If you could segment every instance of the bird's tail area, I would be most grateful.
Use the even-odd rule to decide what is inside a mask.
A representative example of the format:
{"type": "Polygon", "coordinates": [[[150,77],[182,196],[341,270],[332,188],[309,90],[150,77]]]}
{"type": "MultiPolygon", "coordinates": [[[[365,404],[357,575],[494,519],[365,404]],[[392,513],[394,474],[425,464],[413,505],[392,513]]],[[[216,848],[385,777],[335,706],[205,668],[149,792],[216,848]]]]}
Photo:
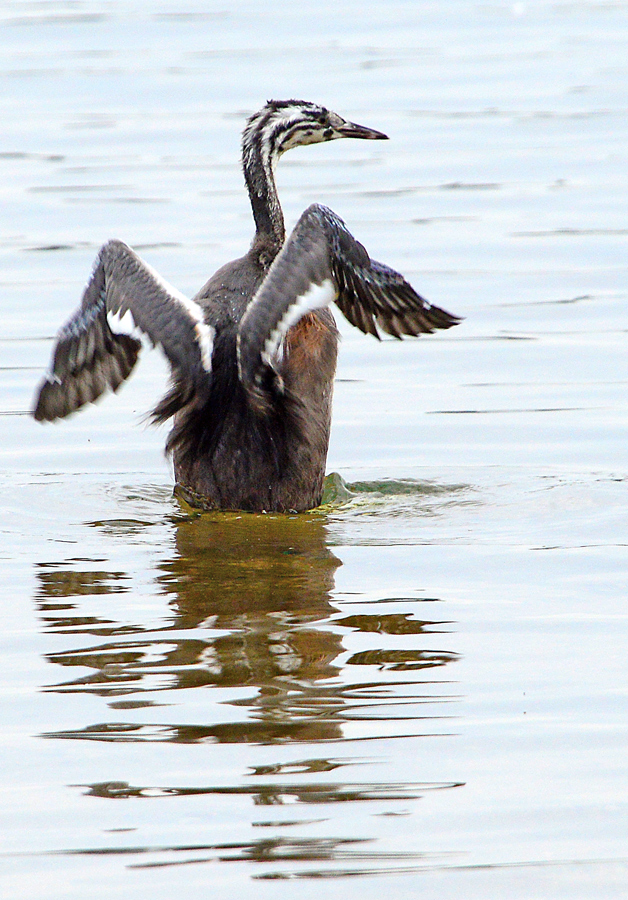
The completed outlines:
{"type": "Polygon", "coordinates": [[[209,385],[202,387],[183,378],[174,377],[169,390],[154,408],[147,414],[147,419],[151,424],[158,425],[174,419],[173,428],[167,440],[165,449],[167,454],[179,453],[194,454],[198,448],[199,440],[207,426],[206,409],[209,403],[210,393],[209,385]]]}
{"type": "Polygon", "coordinates": [[[210,466],[215,456],[222,457],[224,447],[241,449],[247,458],[251,453],[255,458],[266,459],[277,478],[285,477],[290,467],[290,449],[304,440],[307,428],[307,418],[304,404],[290,391],[284,387],[279,391],[275,385],[261,403],[253,403],[249,394],[238,384],[227,402],[223,402],[220,385],[215,384],[203,391],[175,381],[170,390],[153,410],[149,418],[156,425],[174,419],[173,426],[166,443],[166,453],[175,457],[176,463],[185,469],[191,469],[204,459],[210,466]]]}
{"type": "Polygon", "coordinates": [[[185,383],[182,379],[175,379],[172,384],[168,392],[150,412],[147,417],[151,424],[163,424],[182,410],[193,400],[194,394],[193,386],[185,383]]]}

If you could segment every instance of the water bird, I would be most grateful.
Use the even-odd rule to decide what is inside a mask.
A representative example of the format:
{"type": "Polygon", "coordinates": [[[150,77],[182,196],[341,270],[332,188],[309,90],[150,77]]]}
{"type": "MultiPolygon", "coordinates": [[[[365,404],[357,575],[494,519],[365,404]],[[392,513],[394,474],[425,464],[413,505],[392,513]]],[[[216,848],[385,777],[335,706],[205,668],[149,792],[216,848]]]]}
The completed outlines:
{"type": "Polygon", "coordinates": [[[242,164],[256,228],[251,247],[244,256],[221,267],[191,300],[174,288],[122,241],[110,240],[100,249],[79,307],[57,334],[50,371],[38,390],[33,415],[39,422],[63,418],[110,390],[116,391],[137,363],[143,336],[162,349],[171,367],[171,388],[150,414],[155,423],[174,420],[165,449],[173,458],[177,493],[196,508],[259,511],[305,511],[321,503],[330,428],[332,393],[339,337],[329,306],[333,301],[353,326],[380,339],[380,330],[397,338],[453,327],[460,319],[424,300],[398,272],[373,260],[334,212],[321,204],[309,205],[287,238],[273,171],[282,153],[295,147],[343,138],[384,141],[386,134],[351,122],[312,101],[270,101],[247,120],[242,139],[242,164]],[[130,314],[135,334],[122,325],[130,314]]]}

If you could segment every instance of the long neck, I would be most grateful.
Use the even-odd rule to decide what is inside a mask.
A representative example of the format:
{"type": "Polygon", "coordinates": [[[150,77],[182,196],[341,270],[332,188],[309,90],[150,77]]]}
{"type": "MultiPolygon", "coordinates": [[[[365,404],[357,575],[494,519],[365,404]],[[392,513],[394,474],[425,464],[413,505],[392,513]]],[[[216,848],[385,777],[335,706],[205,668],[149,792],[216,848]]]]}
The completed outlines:
{"type": "Polygon", "coordinates": [[[262,136],[258,131],[244,144],[242,161],[245,179],[249,195],[256,227],[256,240],[263,239],[266,243],[270,242],[277,252],[283,245],[285,238],[285,229],[283,216],[276,189],[273,170],[273,155],[270,147],[261,140],[262,136]]]}

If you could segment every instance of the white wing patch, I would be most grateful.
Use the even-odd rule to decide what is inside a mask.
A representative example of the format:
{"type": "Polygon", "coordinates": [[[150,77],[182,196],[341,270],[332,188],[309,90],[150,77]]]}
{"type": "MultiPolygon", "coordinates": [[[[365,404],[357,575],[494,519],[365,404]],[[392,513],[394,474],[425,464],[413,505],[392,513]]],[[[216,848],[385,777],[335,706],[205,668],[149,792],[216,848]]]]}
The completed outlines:
{"type": "Polygon", "coordinates": [[[111,311],[107,311],[107,320],[109,327],[114,334],[124,334],[135,338],[139,340],[146,337],[136,324],[131,310],[127,309],[123,314],[119,311],[115,312],[111,311]]]}
{"type": "Polygon", "coordinates": [[[196,324],[195,331],[201,351],[201,362],[206,372],[210,373],[212,368],[212,361],[213,341],[215,334],[215,328],[209,325],[203,321],[196,324]]]}
{"type": "MultiPolygon", "coordinates": [[[[199,304],[184,295],[170,284],[154,269],[149,264],[142,260],[142,265],[173,302],[182,308],[193,327],[196,341],[199,347],[202,365],[206,372],[210,373],[215,329],[205,322],[203,311],[199,304]]],[[[124,314],[108,312],[107,317],[110,328],[115,333],[128,334],[140,340],[144,333],[136,324],[131,310],[127,309],[124,314]]]]}
{"type": "Polygon", "coordinates": [[[211,363],[213,347],[213,340],[216,330],[205,322],[203,310],[197,303],[184,295],[171,285],[155,270],[149,264],[145,264],[153,277],[172,298],[176,302],[182,306],[194,324],[194,330],[201,354],[201,361],[204,369],[209,373],[211,372],[211,363]]]}
{"type": "Polygon", "coordinates": [[[296,324],[304,315],[316,309],[325,308],[336,299],[337,293],[335,283],[330,279],[326,279],[320,284],[312,284],[306,292],[295,298],[294,302],[290,305],[277,325],[266,340],[262,354],[262,360],[270,366],[280,353],[284,338],[292,325],[296,324]]]}

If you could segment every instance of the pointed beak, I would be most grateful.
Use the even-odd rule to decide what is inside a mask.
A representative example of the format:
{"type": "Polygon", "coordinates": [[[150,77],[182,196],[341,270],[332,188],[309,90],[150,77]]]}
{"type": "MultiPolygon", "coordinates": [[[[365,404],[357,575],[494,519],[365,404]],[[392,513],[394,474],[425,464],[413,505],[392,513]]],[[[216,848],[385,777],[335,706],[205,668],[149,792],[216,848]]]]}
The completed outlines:
{"type": "Polygon", "coordinates": [[[336,133],[341,137],[362,139],[371,140],[388,140],[388,135],[374,129],[368,128],[352,122],[345,121],[342,125],[335,128],[336,133]]]}

